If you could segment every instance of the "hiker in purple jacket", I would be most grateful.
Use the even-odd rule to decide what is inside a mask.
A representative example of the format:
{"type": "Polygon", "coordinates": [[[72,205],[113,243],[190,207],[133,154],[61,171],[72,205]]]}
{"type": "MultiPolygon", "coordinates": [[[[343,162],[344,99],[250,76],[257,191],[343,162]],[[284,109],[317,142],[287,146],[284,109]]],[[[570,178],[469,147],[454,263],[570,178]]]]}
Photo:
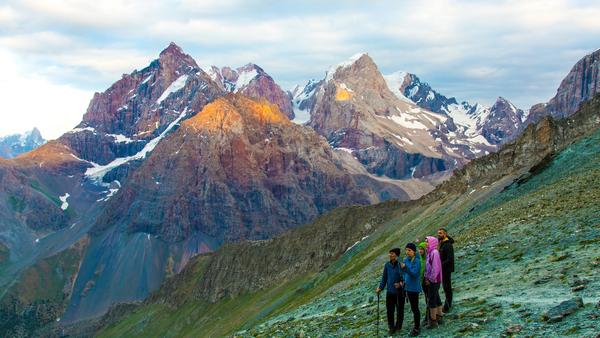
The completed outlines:
{"type": "Polygon", "coordinates": [[[442,318],[442,302],[439,294],[439,290],[442,279],[442,267],[440,255],[437,248],[439,242],[437,238],[429,236],[426,238],[427,250],[425,273],[425,283],[428,288],[428,297],[429,319],[425,328],[432,328],[437,327],[438,323],[442,318]]]}

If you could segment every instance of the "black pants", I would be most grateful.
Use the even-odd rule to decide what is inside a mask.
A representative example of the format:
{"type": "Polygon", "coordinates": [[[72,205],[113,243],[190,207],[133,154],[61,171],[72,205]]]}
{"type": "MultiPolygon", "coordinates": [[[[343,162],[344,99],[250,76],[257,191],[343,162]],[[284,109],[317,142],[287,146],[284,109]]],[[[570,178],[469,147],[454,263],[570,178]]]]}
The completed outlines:
{"type": "Polygon", "coordinates": [[[413,292],[407,291],[408,300],[409,300],[414,321],[414,326],[416,329],[420,329],[420,318],[419,301],[419,297],[420,293],[418,292],[413,292]]]}
{"type": "Polygon", "coordinates": [[[428,304],[428,285],[424,283],[426,282],[424,280],[422,284],[423,292],[426,304],[428,304]]]}
{"type": "Polygon", "coordinates": [[[428,308],[435,308],[439,306],[442,306],[442,303],[439,294],[440,283],[430,283],[428,287],[428,296],[427,300],[428,304],[428,308]]]}
{"type": "Polygon", "coordinates": [[[387,292],[386,295],[386,303],[388,326],[389,329],[401,329],[402,327],[404,316],[404,307],[405,299],[403,290],[398,290],[398,294],[394,294],[387,292]],[[394,320],[394,312],[398,313],[397,314],[397,320],[395,324],[394,320]]]}
{"type": "Polygon", "coordinates": [[[442,284],[445,295],[445,301],[444,308],[445,308],[449,309],[452,305],[452,297],[453,297],[451,281],[451,272],[449,271],[447,272],[443,272],[442,275],[442,284]]]}

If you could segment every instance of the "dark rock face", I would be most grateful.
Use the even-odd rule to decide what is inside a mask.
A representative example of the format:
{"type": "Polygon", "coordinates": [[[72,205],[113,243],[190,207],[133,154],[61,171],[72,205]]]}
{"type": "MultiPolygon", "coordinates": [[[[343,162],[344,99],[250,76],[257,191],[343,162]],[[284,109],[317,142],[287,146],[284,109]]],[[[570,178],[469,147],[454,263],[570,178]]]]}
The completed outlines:
{"type": "Polygon", "coordinates": [[[0,137],[0,157],[7,158],[12,158],[26,152],[33,150],[46,142],[43,138],[40,132],[37,128],[33,128],[32,130],[26,133],[22,134],[18,134],[0,137]]]}
{"type": "Polygon", "coordinates": [[[97,221],[97,230],[117,223],[127,225],[128,231],[155,234],[168,241],[179,241],[198,231],[209,236],[227,241],[246,238],[255,239],[267,238],[287,228],[308,222],[323,212],[344,204],[364,204],[372,202],[368,194],[358,189],[352,178],[334,163],[332,151],[318,135],[308,128],[292,124],[275,106],[235,94],[217,100],[191,119],[185,121],[175,133],[160,143],[151,155],[133,175],[129,184],[125,185],[121,194],[111,201],[106,213],[97,221]]]}
{"type": "Polygon", "coordinates": [[[452,97],[449,98],[439,93],[433,89],[431,87],[428,83],[422,82],[420,80],[416,75],[407,73],[404,81],[399,89],[405,96],[419,106],[428,110],[442,114],[447,114],[448,110],[447,107],[453,104],[457,104],[456,98],[452,97]]]}
{"type": "Polygon", "coordinates": [[[100,133],[95,131],[86,130],[82,130],[74,133],[68,133],[61,136],[60,140],[71,148],[77,150],[77,154],[81,154],[81,158],[86,159],[99,164],[105,164],[110,162],[116,158],[129,156],[142,150],[146,143],[146,140],[134,140],[127,142],[115,142],[115,137],[100,133]]]}
{"type": "Polygon", "coordinates": [[[277,105],[281,111],[290,119],[294,119],[294,114],[289,96],[274,80],[270,75],[265,72],[262,68],[254,64],[250,63],[234,70],[229,67],[224,67],[220,69],[218,67],[212,66],[209,73],[213,80],[219,84],[223,89],[228,91],[242,94],[254,98],[263,98],[277,105]]]}
{"type": "Polygon", "coordinates": [[[526,124],[535,123],[545,116],[549,115],[558,118],[567,117],[577,111],[581,103],[591,99],[596,93],[600,92],[600,49],[583,58],[575,64],[569,73],[562,81],[555,96],[546,104],[539,104],[535,105],[531,108],[526,124]]]}
{"type": "Polygon", "coordinates": [[[418,153],[407,153],[384,140],[384,145],[380,147],[371,147],[359,150],[354,153],[359,161],[366,167],[368,171],[380,176],[383,175],[393,178],[404,179],[424,177],[448,169],[447,164],[444,160],[435,158],[426,157],[418,153]]]}

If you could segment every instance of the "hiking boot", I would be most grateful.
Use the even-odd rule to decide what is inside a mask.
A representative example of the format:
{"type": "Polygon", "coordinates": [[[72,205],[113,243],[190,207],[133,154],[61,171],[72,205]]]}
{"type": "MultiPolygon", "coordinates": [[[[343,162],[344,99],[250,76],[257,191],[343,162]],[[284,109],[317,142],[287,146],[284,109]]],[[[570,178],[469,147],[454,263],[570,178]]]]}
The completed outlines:
{"type": "Polygon", "coordinates": [[[420,331],[419,329],[413,328],[410,333],[409,336],[411,337],[415,337],[419,335],[420,331]]]}
{"type": "Polygon", "coordinates": [[[443,313],[449,313],[450,311],[450,305],[449,307],[448,303],[445,303],[442,310],[443,313]]]}
{"type": "Polygon", "coordinates": [[[388,329],[388,335],[390,336],[394,335],[395,331],[396,332],[395,328],[392,328],[388,329]]]}
{"type": "Polygon", "coordinates": [[[437,320],[436,321],[439,325],[443,325],[444,323],[443,317],[439,316],[436,316],[437,320]]]}
{"type": "Polygon", "coordinates": [[[426,325],[423,327],[426,329],[434,329],[438,327],[438,325],[437,321],[433,321],[432,320],[428,321],[426,325]]]}

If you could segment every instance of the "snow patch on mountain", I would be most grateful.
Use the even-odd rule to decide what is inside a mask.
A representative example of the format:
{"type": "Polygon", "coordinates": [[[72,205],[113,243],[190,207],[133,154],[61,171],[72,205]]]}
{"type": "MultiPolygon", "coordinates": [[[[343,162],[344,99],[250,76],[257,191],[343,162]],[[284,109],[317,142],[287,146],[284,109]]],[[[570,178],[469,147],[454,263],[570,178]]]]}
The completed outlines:
{"type": "Polygon", "coordinates": [[[291,121],[298,124],[304,124],[310,120],[310,107],[300,108],[304,102],[310,99],[314,95],[317,88],[317,81],[311,80],[305,85],[301,86],[296,86],[292,92],[293,97],[292,100],[292,108],[294,112],[294,119],[291,121]]]}
{"type": "Polygon", "coordinates": [[[164,100],[172,93],[176,92],[182,89],[185,85],[188,78],[187,74],[179,76],[175,81],[174,80],[169,86],[162,94],[157,100],[157,104],[159,104],[164,100]]]}
{"type": "Polygon", "coordinates": [[[327,72],[326,78],[325,81],[327,82],[333,79],[333,76],[338,69],[343,68],[350,66],[363,56],[367,54],[367,53],[362,52],[364,53],[359,53],[355,54],[345,61],[342,62],[331,67],[330,68],[327,72]]]}
{"type": "Polygon", "coordinates": [[[249,71],[243,71],[238,74],[238,77],[235,83],[235,92],[236,92],[240,91],[243,87],[247,86],[252,80],[258,76],[258,71],[257,73],[256,69],[253,69],[249,71]]]}
{"type": "Polygon", "coordinates": [[[144,148],[134,155],[115,159],[106,165],[96,165],[86,170],[85,175],[90,179],[101,185],[106,185],[106,183],[102,183],[104,175],[113,169],[131,161],[137,160],[145,158],[147,154],[153,150],[156,146],[171,130],[174,126],[178,124],[180,120],[186,116],[188,110],[186,107],[175,120],[169,124],[165,130],[158,136],[147,143],[144,148]]]}
{"type": "Polygon", "coordinates": [[[61,196],[59,196],[60,201],[62,202],[61,209],[63,210],[67,210],[69,203],[67,201],[68,197],[70,197],[70,195],[69,193],[65,193],[65,195],[61,196]]]}
{"type": "Polygon", "coordinates": [[[121,134],[108,134],[106,135],[114,138],[116,143],[131,143],[135,141],[121,134]]]}
{"type": "Polygon", "coordinates": [[[95,128],[91,127],[84,127],[82,128],[75,128],[71,130],[66,132],[67,133],[77,133],[81,132],[88,131],[95,133],[97,133],[96,132],[95,128]]]}
{"type": "Polygon", "coordinates": [[[423,124],[420,120],[415,117],[410,118],[410,115],[406,114],[402,114],[399,116],[395,115],[389,116],[387,116],[387,118],[404,127],[410,129],[419,129],[426,130],[429,128],[423,124]]]}
{"type": "Polygon", "coordinates": [[[152,77],[153,77],[154,73],[152,73],[146,77],[140,84],[140,85],[143,84],[147,83],[152,77]]]}
{"type": "Polygon", "coordinates": [[[401,88],[403,84],[408,73],[403,71],[398,71],[391,74],[383,75],[384,80],[385,80],[388,87],[393,94],[401,100],[408,103],[415,103],[408,98],[401,92],[401,88]]]}

